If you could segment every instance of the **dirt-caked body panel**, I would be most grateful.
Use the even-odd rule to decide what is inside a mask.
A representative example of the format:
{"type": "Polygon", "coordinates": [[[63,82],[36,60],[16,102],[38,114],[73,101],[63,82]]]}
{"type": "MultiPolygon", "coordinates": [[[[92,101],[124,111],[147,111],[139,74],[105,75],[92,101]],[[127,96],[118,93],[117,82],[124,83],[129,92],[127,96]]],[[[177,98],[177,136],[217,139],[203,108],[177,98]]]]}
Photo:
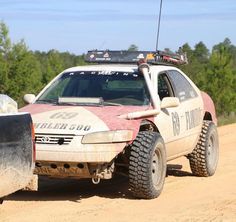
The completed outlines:
{"type": "Polygon", "coordinates": [[[77,162],[109,162],[122,151],[128,142],[133,140],[138,132],[141,120],[127,120],[118,118],[119,115],[129,112],[148,109],[148,107],[141,107],[137,109],[136,107],[80,107],[62,106],[35,104],[31,104],[22,109],[22,111],[26,110],[30,112],[32,116],[36,133],[37,151],[37,160],[44,161],[54,161],[77,162]],[[97,132],[102,132],[117,131],[119,132],[126,129],[128,138],[121,139],[117,142],[109,141],[106,142],[104,137],[102,142],[91,141],[90,144],[83,144],[82,140],[85,135],[97,132]],[[50,140],[53,136],[59,138],[64,138],[69,137],[70,142],[59,145],[58,143],[53,144],[53,141],[42,141],[46,136],[50,140]]]}
{"type": "Polygon", "coordinates": [[[1,114],[0,117],[0,182],[0,198],[10,194],[18,190],[25,188],[29,183],[33,175],[35,152],[33,149],[32,128],[32,121],[30,115],[31,114],[24,113],[20,114],[1,114]]]}
{"type": "Polygon", "coordinates": [[[180,99],[180,103],[177,107],[163,108],[160,112],[154,119],[155,124],[159,130],[165,142],[167,154],[167,160],[170,160],[180,156],[182,156],[192,151],[196,144],[201,130],[204,113],[203,102],[200,91],[190,79],[182,72],[178,69],[174,67],[165,67],[153,66],[151,68],[152,78],[154,85],[155,91],[158,91],[157,87],[160,74],[161,75],[165,75],[169,81],[173,88],[175,87],[173,82],[171,82],[172,75],[171,71],[177,71],[181,75],[188,81],[191,92],[193,95],[188,98],[183,98],[187,96],[184,91],[176,91],[174,96],[180,99]]]}

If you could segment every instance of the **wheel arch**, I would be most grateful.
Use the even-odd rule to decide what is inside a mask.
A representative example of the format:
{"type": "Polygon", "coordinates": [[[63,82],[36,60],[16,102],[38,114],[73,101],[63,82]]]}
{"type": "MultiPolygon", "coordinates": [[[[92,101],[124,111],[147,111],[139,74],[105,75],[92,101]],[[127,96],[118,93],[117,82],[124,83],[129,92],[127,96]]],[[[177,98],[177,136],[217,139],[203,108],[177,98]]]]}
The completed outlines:
{"type": "Polygon", "coordinates": [[[207,111],[206,110],[204,116],[203,120],[213,121],[213,119],[211,113],[207,111]]]}
{"type": "Polygon", "coordinates": [[[151,131],[156,132],[160,134],[160,132],[158,128],[154,122],[148,119],[145,119],[141,121],[140,125],[139,132],[146,131],[151,131]]]}
{"type": "Polygon", "coordinates": [[[206,93],[202,91],[201,90],[201,94],[203,102],[204,115],[203,120],[208,120],[213,121],[217,126],[217,120],[215,106],[213,101],[210,96],[206,93]]]}

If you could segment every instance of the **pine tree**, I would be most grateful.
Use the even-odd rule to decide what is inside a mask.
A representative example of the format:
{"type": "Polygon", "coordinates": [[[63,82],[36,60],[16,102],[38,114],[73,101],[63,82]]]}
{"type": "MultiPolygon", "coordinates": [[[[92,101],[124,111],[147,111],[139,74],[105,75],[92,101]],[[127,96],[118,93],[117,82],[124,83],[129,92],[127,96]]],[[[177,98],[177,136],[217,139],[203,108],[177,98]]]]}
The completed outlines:
{"type": "Polygon", "coordinates": [[[236,105],[236,77],[233,71],[233,60],[228,48],[223,45],[213,49],[210,59],[209,63],[206,70],[205,79],[205,84],[201,87],[210,94],[214,101],[217,108],[218,114],[228,115],[230,112],[235,111],[236,105]]]}
{"type": "Polygon", "coordinates": [[[45,66],[46,68],[44,73],[43,74],[43,84],[45,84],[49,82],[51,80],[58,74],[63,71],[63,61],[60,56],[60,53],[58,51],[54,50],[50,50],[47,54],[47,57],[45,66]]]}
{"type": "Polygon", "coordinates": [[[9,75],[8,77],[9,67],[9,53],[11,49],[11,42],[9,36],[9,31],[6,25],[2,22],[0,22],[0,93],[5,93],[8,89],[9,75]]]}
{"type": "Polygon", "coordinates": [[[8,94],[21,103],[18,105],[22,105],[22,98],[24,94],[29,93],[38,93],[42,86],[41,81],[42,75],[41,77],[40,65],[38,61],[36,59],[32,52],[29,51],[24,41],[22,39],[22,41],[14,45],[13,45],[10,56],[10,67],[9,76],[11,80],[8,85],[8,94]]]}

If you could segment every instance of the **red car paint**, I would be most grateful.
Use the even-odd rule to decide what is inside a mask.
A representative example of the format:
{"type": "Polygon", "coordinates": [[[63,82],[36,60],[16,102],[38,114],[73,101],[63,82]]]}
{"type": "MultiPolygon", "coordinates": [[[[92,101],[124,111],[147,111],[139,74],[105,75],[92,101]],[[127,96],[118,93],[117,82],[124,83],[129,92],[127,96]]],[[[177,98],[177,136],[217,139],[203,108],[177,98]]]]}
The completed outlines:
{"type": "Polygon", "coordinates": [[[213,102],[210,96],[206,93],[202,91],[201,90],[201,95],[203,100],[204,106],[204,112],[206,112],[210,113],[213,121],[217,126],[217,120],[215,107],[213,102]]]}

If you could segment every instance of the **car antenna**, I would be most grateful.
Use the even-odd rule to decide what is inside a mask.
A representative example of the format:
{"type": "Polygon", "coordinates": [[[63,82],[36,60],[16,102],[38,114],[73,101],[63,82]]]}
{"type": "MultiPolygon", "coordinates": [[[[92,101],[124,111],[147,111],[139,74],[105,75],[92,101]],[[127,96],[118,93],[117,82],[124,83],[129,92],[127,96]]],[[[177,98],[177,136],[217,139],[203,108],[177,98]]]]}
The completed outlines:
{"type": "Polygon", "coordinates": [[[156,53],[158,51],[159,43],[160,28],[161,22],[162,8],[162,2],[164,1],[160,0],[159,14],[158,21],[157,33],[156,44],[156,53]]]}
{"type": "Polygon", "coordinates": [[[134,51],[120,50],[116,51],[108,50],[90,50],[85,56],[85,61],[87,62],[104,63],[136,63],[140,61],[140,58],[143,63],[147,63],[148,62],[153,64],[162,65],[181,65],[188,64],[188,61],[186,53],[170,53],[163,51],[158,50],[159,46],[159,40],[161,23],[162,9],[162,5],[163,0],[160,0],[159,15],[158,19],[157,34],[156,43],[156,47],[155,51],[134,51]]]}

